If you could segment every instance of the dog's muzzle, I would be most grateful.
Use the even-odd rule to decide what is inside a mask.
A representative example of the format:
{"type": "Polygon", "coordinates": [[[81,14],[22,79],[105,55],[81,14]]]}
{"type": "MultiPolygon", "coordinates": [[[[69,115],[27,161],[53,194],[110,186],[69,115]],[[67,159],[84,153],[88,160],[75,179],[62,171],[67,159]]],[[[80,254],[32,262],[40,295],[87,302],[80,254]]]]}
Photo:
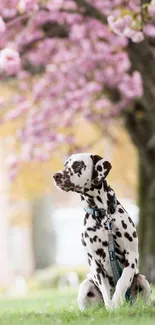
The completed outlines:
{"type": "Polygon", "coordinates": [[[62,180],[62,174],[59,172],[55,174],[54,173],[53,177],[57,185],[61,184],[62,180]]]}

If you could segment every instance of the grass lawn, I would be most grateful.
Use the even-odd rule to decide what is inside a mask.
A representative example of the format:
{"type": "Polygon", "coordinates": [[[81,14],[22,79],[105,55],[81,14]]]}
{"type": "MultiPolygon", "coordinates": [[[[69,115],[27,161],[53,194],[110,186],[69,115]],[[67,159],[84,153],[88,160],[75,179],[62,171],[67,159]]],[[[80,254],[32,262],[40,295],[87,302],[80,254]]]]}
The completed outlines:
{"type": "MultiPolygon", "coordinates": [[[[73,325],[101,325],[99,324],[108,325],[155,325],[155,306],[144,306],[137,302],[137,305],[131,306],[126,305],[117,311],[108,313],[104,308],[99,308],[82,313],[78,311],[76,299],[77,294],[73,291],[67,290],[60,291],[56,290],[46,291],[31,294],[27,297],[22,299],[8,299],[0,298],[0,325],[20,325],[18,324],[27,325],[51,325],[51,324],[55,325],[59,324],[66,325],[66,324],[73,325]]],[[[155,292],[154,290],[153,298],[155,298],[155,292]]]]}

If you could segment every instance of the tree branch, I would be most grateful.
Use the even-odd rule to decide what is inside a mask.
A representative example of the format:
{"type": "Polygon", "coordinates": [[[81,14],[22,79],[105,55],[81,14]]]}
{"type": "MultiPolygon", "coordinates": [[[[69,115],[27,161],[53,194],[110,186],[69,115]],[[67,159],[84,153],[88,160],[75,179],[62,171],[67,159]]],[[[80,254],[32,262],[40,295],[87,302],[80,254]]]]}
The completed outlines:
{"type": "Polygon", "coordinates": [[[95,18],[104,24],[108,23],[107,22],[107,18],[95,7],[84,0],[73,0],[77,5],[80,9],[81,8],[83,14],[87,16],[95,18]]]}
{"type": "Polygon", "coordinates": [[[141,103],[137,102],[136,102],[134,106],[133,110],[124,112],[125,122],[125,124],[132,140],[136,147],[137,147],[144,164],[147,168],[148,176],[150,175],[152,166],[152,161],[154,161],[155,159],[155,152],[154,147],[150,149],[149,142],[153,133],[150,124],[150,120],[148,114],[147,114],[145,109],[141,103]],[[150,169],[147,167],[150,166],[150,169]]]}
{"type": "Polygon", "coordinates": [[[132,65],[132,69],[133,71],[138,70],[142,76],[144,93],[142,99],[142,103],[148,113],[152,115],[151,119],[154,119],[154,120],[151,121],[154,122],[154,126],[155,126],[155,117],[154,113],[155,107],[155,93],[154,89],[155,81],[155,62],[154,58],[152,54],[151,48],[147,39],[140,43],[134,43],[130,41],[127,49],[132,65]]]}
{"type": "Polygon", "coordinates": [[[141,6],[146,5],[144,4],[148,4],[152,1],[150,0],[141,0],[140,2],[141,6]]]}
{"type": "Polygon", "coordinates": [[[34,45],[38,43],[36,42],[43,41],[48,38],[58,37],[61,38],[67,38],[69,34],[68,28],[59,24],[56,22],[47,21],[43,26],[42,24],[42,29],[44,33],[42,36],[37,37],[37,38],[30,41],[24,45],[22,47],[19,51],[21,55],[27,54],[25,53],[30,50],[31,50],[34,45]]]}

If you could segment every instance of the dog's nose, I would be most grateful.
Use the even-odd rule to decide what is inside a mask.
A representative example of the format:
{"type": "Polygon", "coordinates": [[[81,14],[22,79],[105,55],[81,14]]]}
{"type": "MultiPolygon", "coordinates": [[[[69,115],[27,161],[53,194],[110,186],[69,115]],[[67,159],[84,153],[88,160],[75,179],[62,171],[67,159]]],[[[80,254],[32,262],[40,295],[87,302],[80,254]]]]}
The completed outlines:
{"type": "Polygon", "coordinates": [[[53,179],[54,177],[55,181],[59,181],[62,177],[62,175],[59,171],[58,173],[54,174],[53,179]]]}

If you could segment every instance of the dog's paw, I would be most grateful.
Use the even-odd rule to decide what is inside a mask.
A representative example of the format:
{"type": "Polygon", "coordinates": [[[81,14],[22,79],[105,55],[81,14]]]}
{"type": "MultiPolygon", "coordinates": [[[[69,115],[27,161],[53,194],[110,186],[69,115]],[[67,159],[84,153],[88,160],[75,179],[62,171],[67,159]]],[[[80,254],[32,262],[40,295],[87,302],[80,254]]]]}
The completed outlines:
{"type": "Polygon", "coordinates": [[[112,299],[111,301],[105,304],[105,307],[107,311],[112,311],[113,310],[113,306],[112,299]]]}
{"type": "Polygon", "coordinates": [[[117,297],[113,296],[112,301],[112,309],[118,309],[123,303],[123,299],[121,297],[117,297]]]}

